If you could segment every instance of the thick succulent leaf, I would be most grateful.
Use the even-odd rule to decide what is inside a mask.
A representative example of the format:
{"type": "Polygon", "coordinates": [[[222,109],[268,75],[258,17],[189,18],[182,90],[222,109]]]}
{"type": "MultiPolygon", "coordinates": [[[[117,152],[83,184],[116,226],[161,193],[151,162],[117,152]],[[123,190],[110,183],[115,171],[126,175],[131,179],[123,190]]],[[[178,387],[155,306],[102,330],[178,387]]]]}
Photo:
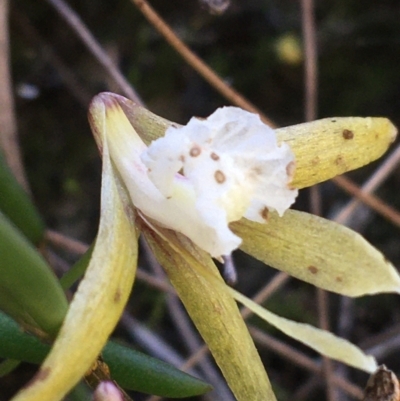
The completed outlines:
{"type": "Polygon", "coordinates": [[[19,229],[31,242],[37,245],[43,240],[45,227],[41,217],[25,191],[20,185],[7,165],[2,154],[0,152],[0,209],[19,229]]]}
{"type": "Polygon", "coordinates": [[[118,383],[123,388],[166,397],[176,398],[189,397],[206,393],[212,389],[210,385],[201,380],[189,375],[162,361],[151,357],[125,346],[110,341],[105,348],[102,355],[105,361],[109,366],[112,376],[118,383]]]}
{"type": "Polygon", "coordinates": [[[106,143],[103,147],[103,164],[100,225],[95,247],[88,269],[73,299],[62,327],[50,353],[33,379],[13,400],[26,401],[60,400],[84,375],[98,356],[119,319],[131,291],[137,260],[137,238],[133,218],[133,214],[124,189],[120,184],[111,164],[106,143]]]}
{"type": "Polygon", "coordinates": [[[365,118],[357,117],[338,118],[327,118],[293,126],[277,129],[277,136],[279,141],[288,143],[296,157],[296,171],[291,185],[296,188],[301,188],[310,186],[365,165],[380,157],[394,140],[397,133],[396,127],[386,118],[369,117],[365,118]]]}
{"type": "Polygon", "coordinates": [[[147,227],[143,227],[143,232],[159,261],[165,269],[169,278],[176,289],[189,314],[208,346],[234,394],[239,401],[274,401],[275,397],[267,376],[256,349],[235,302],[209,256],[192,245],[185,237],[168,230],[157,228],[158,234],[147,227]]]}
{"type": "Polygon", "coordinates": [[[55,336],[61,325],[68,308],[68,304],[64,293],[54,273],[38,252],[22,233],[0,212],[0,308],[17,320],[26,328],[43,336],[55,336]]]}
{"type": "Polygon", "coordinates": [[[342,362],[346,364],[370,373],[376,370],[377,366],[376,360],[372,356],[368,356],[361,351],[358,347],[344,339],[340,338],[329,332],[312,326],[307,324],[295,322],[285,318],[276,315],[262,307],[243,295],[232,289],[229,289],[237,301],[241,303],[247,307],[260,317],[287,335],[303,343],[318,352],[328,357],[342,362]]]}
{"type": "Polygon", "coordinates": [[[328,220],[307,213],[291,210],[287,210],[282,218],[275,213],[270,213],[267,224],[251,222],[245,219],[230,224],[231,229],[243,239],[241,249],[256,258],[273,267],[286,272],[295,277],[327,290],[353,297],[384,292],[400,292],[400,277],[394,267],[386,260],[384,256],[357,233],[343,226],[328,220]]]}
{"type": "MultiPolygon", "coordinates": [[[[201,380],[189,375],[162,361],[144,354],[126,346],[109,341],[102,352],[102,357],[110,369],[112,378],[123,388],[161,396],[175,398],[188,397],[202,394],[210,390],[211,386],[201,380]]],[[[6,315],[0,312],[0,358],[11,358],[21,361],[38,364],[42,362],[50,350],[50,345],[43,343],[36,337],[23,332],[15,321],[6,315]]]]}

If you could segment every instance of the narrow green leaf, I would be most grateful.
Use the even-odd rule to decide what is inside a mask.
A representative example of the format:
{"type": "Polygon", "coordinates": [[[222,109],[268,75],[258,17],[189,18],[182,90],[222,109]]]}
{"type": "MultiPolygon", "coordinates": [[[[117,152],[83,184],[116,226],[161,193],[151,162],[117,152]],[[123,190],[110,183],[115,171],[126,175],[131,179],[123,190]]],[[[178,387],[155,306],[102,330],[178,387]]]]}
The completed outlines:
{"type": "Polygon", "coordinates": [[[20,365],[20,361],[19,360],[11,359],[6,359],[0,363],[0,377],[3,377],[7,375],[13,371],[20,365]]]}
{"type": "Polygon", "coordinates": [[[396,270],[385,258],[381,253],[372,246],[359,234],[341,225],[320,217],[306,213],[288,209],[281,218],[275,213],[270,213],[267,223],[263,224],[253,222],[243,219],[230,225],[233,231],[243,239],[241,249],[264,263],[318,287],[344,295],[355,297],[367,294],[374,294],[384,292],[400,292],[400,277],[396,270]]]}
{"type": "Polygon", "coordinates": [[[165,397],[180,398],[199,395],[211,390],[211,386],[204,382],[177,369],[166,363],[138,352],[132,349],[114,342],[109,342],[103,351],[103,355],[104,359],[109,366],[113,378],[115,378],[119,385],[124,388],[165,397]]]}
{"type": "MultiPolygon", "coordinates": [[[[187,397],[203,394],[211,389],[208,384],[183,372],[164,362],[146,355],[131,348],[109,341],[102,352],[103,358],[110,368],[112,377],[120,386],[128,390],[133,390],[145,393],[174,398],[187,397]]],[[[21,361],[38,364],[42,362],[50,350],[50,345],[45,344],[37,338],[22,331],[16,322],[6,315],[0,312],[0,358],[13,358],[21,361]]]]}
{"type": "Polygon", "coordinates": [[[12,316],[27,328],[34,331],[41,331],[53,336],[57,333],[64,318],[68,307],[68,303],[61,287],[56,277],[40,254],[5,216],[0,211],[0,308],[12,316]]]}
{"type": "Polygon", "coordinates": [[[3,156],[0,151],[0,209],[21,231],[30,241],[36,245],[43,241],[45,226],[39,214],[26,193],[16,180],[14,176],[8,167],[3,156]]]}
{"type": "Polygon", "coordinates": [[[60,282],[61,285],[64,290],[68,289],[77,281],[83,276],[90,262],[93,251],[95,244],[95,240],[92,244],[77,262],[61,277],[60,282]]]}

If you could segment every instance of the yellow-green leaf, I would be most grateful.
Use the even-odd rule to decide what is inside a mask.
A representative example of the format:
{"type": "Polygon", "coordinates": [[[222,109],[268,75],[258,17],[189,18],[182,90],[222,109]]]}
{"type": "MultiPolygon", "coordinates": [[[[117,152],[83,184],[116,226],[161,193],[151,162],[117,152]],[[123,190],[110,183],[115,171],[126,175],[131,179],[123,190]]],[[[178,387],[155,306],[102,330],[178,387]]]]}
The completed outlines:
{"type": "Polygon", "coordinates": [[[276,130],[279,141],[288,143],[294,152],[296,159],[296,171],[291,185],[296,188],[301,188],[310,186],[365,165],[380,157],[394,140],[397,133],[396,127],[386,118],[370,117],[364,118],[356,117],[327,118],[306,123],[282,128],[276,130]]]}
{"type": "Polygon", "coordinates": [[[394,267],[386,260],[384,256],[367,242],[362,236],[343,226],[328,220],[307,213],[291,210],[287,210],[282,218],[271,212],[267,224],[262,224],[253,222],[243,219],[230,225],[233,231],[243,239],[241,247],[242,250],[269,265],[316,286],[334,292],[353,297],[384,292],[400,292],[400,277],[394,267]]]}
{"type": "Polygon", "coordinates": [[[210,257],[191,244],[185,237],[168,230],[157,228],[159,235],[147,227],[143,227],[143,232],[159,261],[166,271],[170,280],[176,289],[190,316],[207,344],[233,392],[239,401],[273,401],[275,398],[266,373],[250,335],[234,301],[210,257]]]}
{"type": "Polygon", "coordinates": [[[100,226],[92,257],[85,275],[73,299],[62,327],[50,353],[31,382],[12,400],[17,401],[59,401],[81,379],[98,356],[118,321],[130,293],[137,263],[137,238],[133,221],[133,212],[130,208],[125,190],[120,184],[111,164],[105,139],[103,142],[103,165],[100,226]]]}
{"type": "Polygon", "coordinates": [[[230,291],[238,302],[242,303],[260,317],[284,333],[308,346],[318,352],[328,357],[342,362],[354,367],[370,373],[376,370],[377,366],[376,360],[371,356],[366,355],[361,349],[346,340],[340,338],[329,332],[312,326],[307,324],[295,322],[272,313],[238,292],[230,288],[230,291]]]}

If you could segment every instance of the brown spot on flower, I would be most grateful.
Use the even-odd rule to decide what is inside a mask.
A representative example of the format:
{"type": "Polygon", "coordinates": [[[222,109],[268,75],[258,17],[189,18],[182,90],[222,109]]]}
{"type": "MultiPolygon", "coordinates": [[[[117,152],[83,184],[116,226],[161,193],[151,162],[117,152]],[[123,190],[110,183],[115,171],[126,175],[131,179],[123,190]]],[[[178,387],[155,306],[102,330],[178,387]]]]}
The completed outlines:
{"type": "Polygon", "coordinates": [[[212,152],[210,155],[211,159],[215,161],[218,161],[220,159],[219,155],[215,154],[217,153],[212,152]]]}
{"type": "Polygon", "coordinates": [[[189,154],[191,155],[189,156],[195,157],[199,156],[201,152],[201,148],[199,146],[195,146],[191,148],[189,154]]]}
{"type": "Polygon", "coordinates": [[[250,174],[252,178],[256,178],[258,176],[262,175],[263,170],[262,169],[260,166],[254,166],[254,168],[253,166],[249,172],[249,174],[250,174]]]}
{"type": "Polygon", "coordinates": [[[266,207],[264,207],[260,212],[260,216],[266,221],[268,221],[269,213],[269,209],[266,207]]]}
{"type": "Polygon", "coordinates": [[[308,266],[308,270],[311,272],[309,273],[316,274],[318,273],[318,268],[314,266],[310,265],[312,266],[308,266]]]}
{"type": "Polygon", "coordinates": [[[344,160],[342,155],[338,155],[336,158],[334,163],[337,165],[340,165],[344,163],[344,160]]]}
{"type": "Polygon", "coordinates": [[[320,160],[319,156],[317,156],[311,160],[311,164],[314,166],[318,164],[319,164],[320,160]]]}
{"type": "Polygon", "coordinates": [[[290,179],[293,178],[295,171],[295,163],[296,162],[292,161],[291,162],[290,161],[286,167],[286,172],[288,176],[290,179]]]}
{"type": "Polygon", "coordinates": [[[217,170],[214,175],[214,177],[217,183],[221,184],[225,182],[226,180],[225,174],[221,171],[219,170],[217,170]]]}
{"type": "Polygon", "coordinates": [[[338,276],[337,278],[336,276],[336,282],[343,282],[343,281],[342,277],[338,276]]]}
{"type": "Polygon", "coordinates": [[[179,158],[179,159],[183,164],[185,161],[185,156],[184,155],[180,155],[179,158]]]}
{"type": "Polygon", "coordinates": [[[342,135],[345,140],[349,140],[354,138],[354,132],[350,130],[346,129],[344,129],[342,133],[342,135]]]}

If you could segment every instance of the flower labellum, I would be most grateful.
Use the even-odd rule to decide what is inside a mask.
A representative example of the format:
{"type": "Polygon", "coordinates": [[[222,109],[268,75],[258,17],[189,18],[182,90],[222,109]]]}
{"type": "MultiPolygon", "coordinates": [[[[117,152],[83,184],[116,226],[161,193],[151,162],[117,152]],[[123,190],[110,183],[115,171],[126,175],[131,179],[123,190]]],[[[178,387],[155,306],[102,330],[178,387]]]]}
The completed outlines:
{"type": "MultiPolygon", "coordinates": [[[[159,222],[188,236],[192,241],[215,257],[229,254],[240,245],[241,239],[230,231],[228,223],[245,217],[250,220],[265,223],[269,209],[275,210],[281,215],[290,207],[297,195],[297,190],[289,187],[294,171],[294,156],[288,145],[284,143],[278,146],[275,131],[260,120],[259,116],[236,107],[225,107],[219,109],[206,119],[192,118],[186,126],[168,128],[164,137],[157,139],[142,153],[141,158],[148,170],[148,176],[165,198],[165,210],[163,218],[159,222]],[[179,203],[187,205],[181,209],[182,216],[177,219],[167,211],[170,205],[179,203]],[[189,219],[184,214],[191,214],[189,219]]],[[[141,210],[152,218],[153,213],[141,210]]]]}

